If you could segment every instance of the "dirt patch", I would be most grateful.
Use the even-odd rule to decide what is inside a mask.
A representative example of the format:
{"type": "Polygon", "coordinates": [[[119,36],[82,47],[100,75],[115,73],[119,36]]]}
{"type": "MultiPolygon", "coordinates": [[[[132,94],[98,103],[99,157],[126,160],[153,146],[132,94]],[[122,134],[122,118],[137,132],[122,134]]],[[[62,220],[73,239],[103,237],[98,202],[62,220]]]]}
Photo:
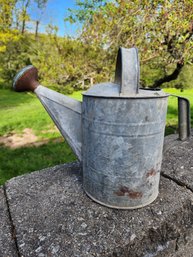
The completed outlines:
{"type": "MultiPolygon", "coordinates": [[[[25,130],[24,128],[22,135],[14,134],[3,136],[0,137],[0,145],[3,145],[13,149],[22,147],[35,146],[39,146],[47,143],[51,140],[47,140],[39,141],[37,136],[34,134],[32,129],[28,128],[26,128],[25,130]]],[[[64,140],[62,138],[58,138],[53,140],[55,142],[60,142],[64,140]]]]}

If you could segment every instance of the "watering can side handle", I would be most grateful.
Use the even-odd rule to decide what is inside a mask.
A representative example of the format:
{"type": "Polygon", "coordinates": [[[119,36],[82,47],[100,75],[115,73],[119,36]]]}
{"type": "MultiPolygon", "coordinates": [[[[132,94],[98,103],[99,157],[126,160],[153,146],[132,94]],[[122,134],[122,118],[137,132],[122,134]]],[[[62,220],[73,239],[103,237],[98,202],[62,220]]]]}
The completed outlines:
{"type": "Polygon", "coordinates": [[[183,97],[178,97],[178,121],[179,135],[179,139],[181,140],[185,140],[189,138],[191,133],[190,131],[191,129],[190,109],[190,103],[188,99],[183,97]]]}
{"type": "Polygon", "coordinates": [[[138,93],[139,87],[140,70],[138,54],[138,49],[133,47],[134,48],[126,48],[120,47],[118,52],[116,65],[115,78],[115,82],[116,84],[120,84],[120,95],[134,95],[138,93]]]}
{"type": "Polygon", "coordinates": [[[169,96],[173,96],[178,98],[178,125],[179,135],[179,139],[183,141],[189,138],[191,134],[191,126],[190,109],[190,103],[188,99],[184,97],[177,96],[177,95],[172,94],[169,96]]]}
{"type": "Polygon", "coordinates": [[[30,91],[34,92],[36,88],[40,85],[38,81],[38,72],[37,68],[31,65],[27,66],[18,72],[16,76],[14,77],[13,84],[13,89],[18,92],[30,91]]]}

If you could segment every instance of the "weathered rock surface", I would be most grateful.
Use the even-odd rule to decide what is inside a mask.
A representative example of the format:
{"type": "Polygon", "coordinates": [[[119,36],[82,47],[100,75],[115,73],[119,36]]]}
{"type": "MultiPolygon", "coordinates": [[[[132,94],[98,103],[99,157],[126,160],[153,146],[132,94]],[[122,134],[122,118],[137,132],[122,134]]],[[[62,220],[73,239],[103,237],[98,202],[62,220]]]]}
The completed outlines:
{"type": "Polygon", "coordinates": [[[22,256],[62,256],[86,256],[142,256],[146,257],[153,256],[167,256],[176,252],[177,249],[186,245],[186,237],[190,237],[193,232],[193,194],[188,190],[165,178],[161,178],[160,194],[157,200],[152,204],[147,207],[140,209],[131,211],[115,210],[103,207],[89,199],[83,191],[82,186],[80,166],[78,164],[63,165],[10,180],[7,184],[7,192],[13,221],[15,225],[19,251],[22,256]]]}
{"type": "Polygon", "coordinates": [[[6,198],[4,192],[3,187],[0,187],[0,257],[16,257],[18,256],[17,253],[14,238],[12,226],[10,219],[8,210],[6,202],[6,198]]]}
{"type": "Polygon", "coordinates": [[[174,135],[166,138],[160,186],[160,193],[157,199],[149,206],[136,210],[117,210],[104,207],[94,202],[85,195],[82,186],[81,168],[79,163],[74,163],[58,166],[11,179],[5,186],[9,209],[7,209],[6,200],[3,190],[0,190],[0,248],[0,257],[22,257],[72,257],[90,257],[94,256],[103,257],[163,257],[193,257],[193,175],[192,171],[193,138],[185,142],[178,141],[174,135]],[[11,232],[14,236],[15,244],[12,239],[11,232]]]}
{"type": "Polygon", "coordinates": [[[172,179],[178,183],[183,186],[185,186],[193,191],[193,132],[192,130],[192,135],[190,139],[191,140],[185,141],[183,142],[176,139],[171,141],[171,137],[173,140],[175,137],[174,135],[167,137],[166,138],[165,142],[166,150],[164,154],[163,162],[162,167],[162,174],[167,176],[167,177],[172,179]]]}

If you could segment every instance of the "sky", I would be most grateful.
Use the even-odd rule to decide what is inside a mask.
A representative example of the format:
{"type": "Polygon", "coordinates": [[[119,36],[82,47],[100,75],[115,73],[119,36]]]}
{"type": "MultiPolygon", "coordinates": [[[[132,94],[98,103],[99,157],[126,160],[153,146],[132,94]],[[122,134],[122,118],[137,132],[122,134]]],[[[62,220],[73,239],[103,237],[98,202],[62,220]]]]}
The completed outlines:
{"type": "Polygon", "coordinates": [[[49,24],[56,25],[58,28],[58,35],[61,36],[68,35],[73,37],[77,37],[76,36],[78,32],[76,31],[80,31],[80,25],[75,24],[71,24],[67,22],[64,23],[64,19],[66,16],[68,12],[68,8],[76,9],[76,0],[48,0],[46,8],[43,14],[37,13],[37,8],[33,7],[31,8],[30,13],[33,19],[35,20],[37,16],[41,17],[40,27],[39,31],[44,33],[46,25],[49,24]]]}

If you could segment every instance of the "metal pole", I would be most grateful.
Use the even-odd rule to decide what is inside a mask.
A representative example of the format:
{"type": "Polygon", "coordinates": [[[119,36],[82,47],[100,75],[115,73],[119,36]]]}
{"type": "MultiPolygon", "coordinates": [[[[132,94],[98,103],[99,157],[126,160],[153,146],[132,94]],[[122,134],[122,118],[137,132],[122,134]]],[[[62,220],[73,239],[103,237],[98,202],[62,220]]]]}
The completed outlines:
{"type": "Polygon", "coordinates": [[[188,99],[181,97],[177,96],[178,98],[178,121],[179,135],[179,139],[182,140],[186,140],[190,135],[190,129],[191,125],[190,120],[190,104],[188,99]]]}

